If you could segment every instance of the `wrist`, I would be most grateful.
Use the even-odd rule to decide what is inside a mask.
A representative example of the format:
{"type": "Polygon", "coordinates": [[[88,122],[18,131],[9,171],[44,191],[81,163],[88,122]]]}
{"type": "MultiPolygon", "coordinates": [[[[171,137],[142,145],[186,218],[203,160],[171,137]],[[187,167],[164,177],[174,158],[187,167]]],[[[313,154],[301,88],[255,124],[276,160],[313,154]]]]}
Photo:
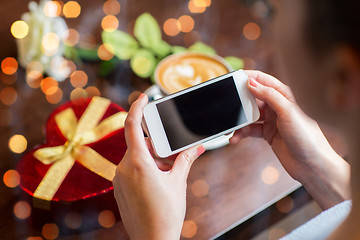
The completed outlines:
{"type": "Polygon", "coordinates": [[[140,238],[142,239],[159,240],[179,240],[181,235],[181,231],[170,229],[163,229],[159,230],[155,230],[149,235],[145,236],[145,238],[140,238]]]}
{"type": "Polygon", "coordinates": [[[159,230],[153,230],[149,232],[137,233],[136,236],[130,236],[130,239],[139,240],[147,239],[150,240],[179,240],[180,238],[181,232],[168,229],[163,229],[159,230]]]}
{"type": "Polygon", "coordinates": [[[304,173],[299,177],[298,181],[303,184],[303,185],[309,193],[317,202],[324,210],[331,207],[338,203],[350,198],[350,167],[348,163],[337,154],[333,151],[334,152],[324,154],[320,154],[318,158],[314,161],[310,161],[312,162],[311,166],[306,166],[302,172],[304,173]]]}
{"type": "Polygon", "coordinates": [[[153,240],[179,240],[181,235],[182,223],[182,221],[178,222],[171,221],[165,221],[165,219],[152,219],[151,221],[152,223],[148,225],[148,227],[141,232],[141,229],[137,230],[139,231],[134,231],[135,235],[136,236],[131,236],[131,239],[140,240],[146,239],[153,240]]]}

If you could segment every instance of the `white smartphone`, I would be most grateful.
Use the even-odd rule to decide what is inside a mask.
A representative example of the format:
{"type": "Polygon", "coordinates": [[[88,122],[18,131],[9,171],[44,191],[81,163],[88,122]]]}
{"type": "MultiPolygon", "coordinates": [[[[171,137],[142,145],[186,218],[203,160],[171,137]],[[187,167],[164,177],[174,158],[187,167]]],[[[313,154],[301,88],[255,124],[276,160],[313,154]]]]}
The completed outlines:
{"type": "Polygon", "coordinates": [[[247,90],[247,86],[248,75],[242,70],[238,70],[210,80],[162,98],[151,102],[144,108],[143,117],[143,126],[144,130],[150,138],[157,156],[164,158],[184,150],[193,146],[201,144],[226,134],[257,121],[260,115],[259,110],[254,98],[247,90]]]}

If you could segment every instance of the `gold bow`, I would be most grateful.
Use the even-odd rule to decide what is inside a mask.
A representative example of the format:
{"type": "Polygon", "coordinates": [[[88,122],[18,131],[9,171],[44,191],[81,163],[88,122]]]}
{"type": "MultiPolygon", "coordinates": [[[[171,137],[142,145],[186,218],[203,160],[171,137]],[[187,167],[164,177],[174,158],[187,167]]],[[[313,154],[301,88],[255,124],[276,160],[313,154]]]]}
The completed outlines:
{"type": "Polygon", "coordinates": [[[99,97],[93,97],[88,106],[78,121],[72,108],[68,108],[59,113],[55,117],[55,121],[62,134],[66,137],[67,141],[64,145],[60,146],[42,148],[35,151],[34,156],[45,165],[52,164],[37,188],[34,193],[34,197],[50,201],[53,197],[76,161],[80,163],[85,167],[111,182],[115,174],[116,165],[106,159],[89,147],[84,145],[94,142],[114,131],[123,127],[127,112],[119,112],[105,119],[99,123],[111,102],[107,99],[99,97]]]}

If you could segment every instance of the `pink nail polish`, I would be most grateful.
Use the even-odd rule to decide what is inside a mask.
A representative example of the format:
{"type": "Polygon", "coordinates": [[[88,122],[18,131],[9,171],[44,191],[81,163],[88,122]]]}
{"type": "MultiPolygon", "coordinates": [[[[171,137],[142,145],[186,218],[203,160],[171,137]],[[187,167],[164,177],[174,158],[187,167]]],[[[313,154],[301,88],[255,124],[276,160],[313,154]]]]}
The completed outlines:
{"type": "Polygon", "coordinates": [[[251,78],[249,80],[249,84],[253,87],[257,87],[259,84],[255,79],[251,78]]]}
{"type": "Polygon", "coordinates": [[[205,148],[205,147],[201,145],[202,146],[197,147],[197,155],[199,156],[204,153],[206,149],[205,148]]]}

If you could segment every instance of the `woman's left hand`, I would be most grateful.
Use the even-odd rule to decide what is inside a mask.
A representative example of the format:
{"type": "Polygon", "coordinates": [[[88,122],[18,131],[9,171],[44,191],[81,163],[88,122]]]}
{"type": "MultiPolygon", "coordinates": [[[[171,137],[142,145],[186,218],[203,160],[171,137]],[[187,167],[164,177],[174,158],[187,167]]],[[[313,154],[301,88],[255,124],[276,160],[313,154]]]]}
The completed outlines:
{"type": "Polygon", "coordinates": [[[125,122],[125,136],[128,148],[122,160],[118,166],[113,180],[114,190],[114,194],[117,201],[123,223],[131,239],[179,239],[185,215],[186,207],[186,196],[187,178],[192,164],[205,150],[203,146],[194,147],[180,153],[176,158],[172,167],[167,171],[162,171],[167,168],[163,163],[155,161],[151,153],[152,149],[144,137],[141,125],[143,110],[148,101],[146,95],[142,94],[137,101],[134,102],[129,111],[128,116],[125,122]]]}

